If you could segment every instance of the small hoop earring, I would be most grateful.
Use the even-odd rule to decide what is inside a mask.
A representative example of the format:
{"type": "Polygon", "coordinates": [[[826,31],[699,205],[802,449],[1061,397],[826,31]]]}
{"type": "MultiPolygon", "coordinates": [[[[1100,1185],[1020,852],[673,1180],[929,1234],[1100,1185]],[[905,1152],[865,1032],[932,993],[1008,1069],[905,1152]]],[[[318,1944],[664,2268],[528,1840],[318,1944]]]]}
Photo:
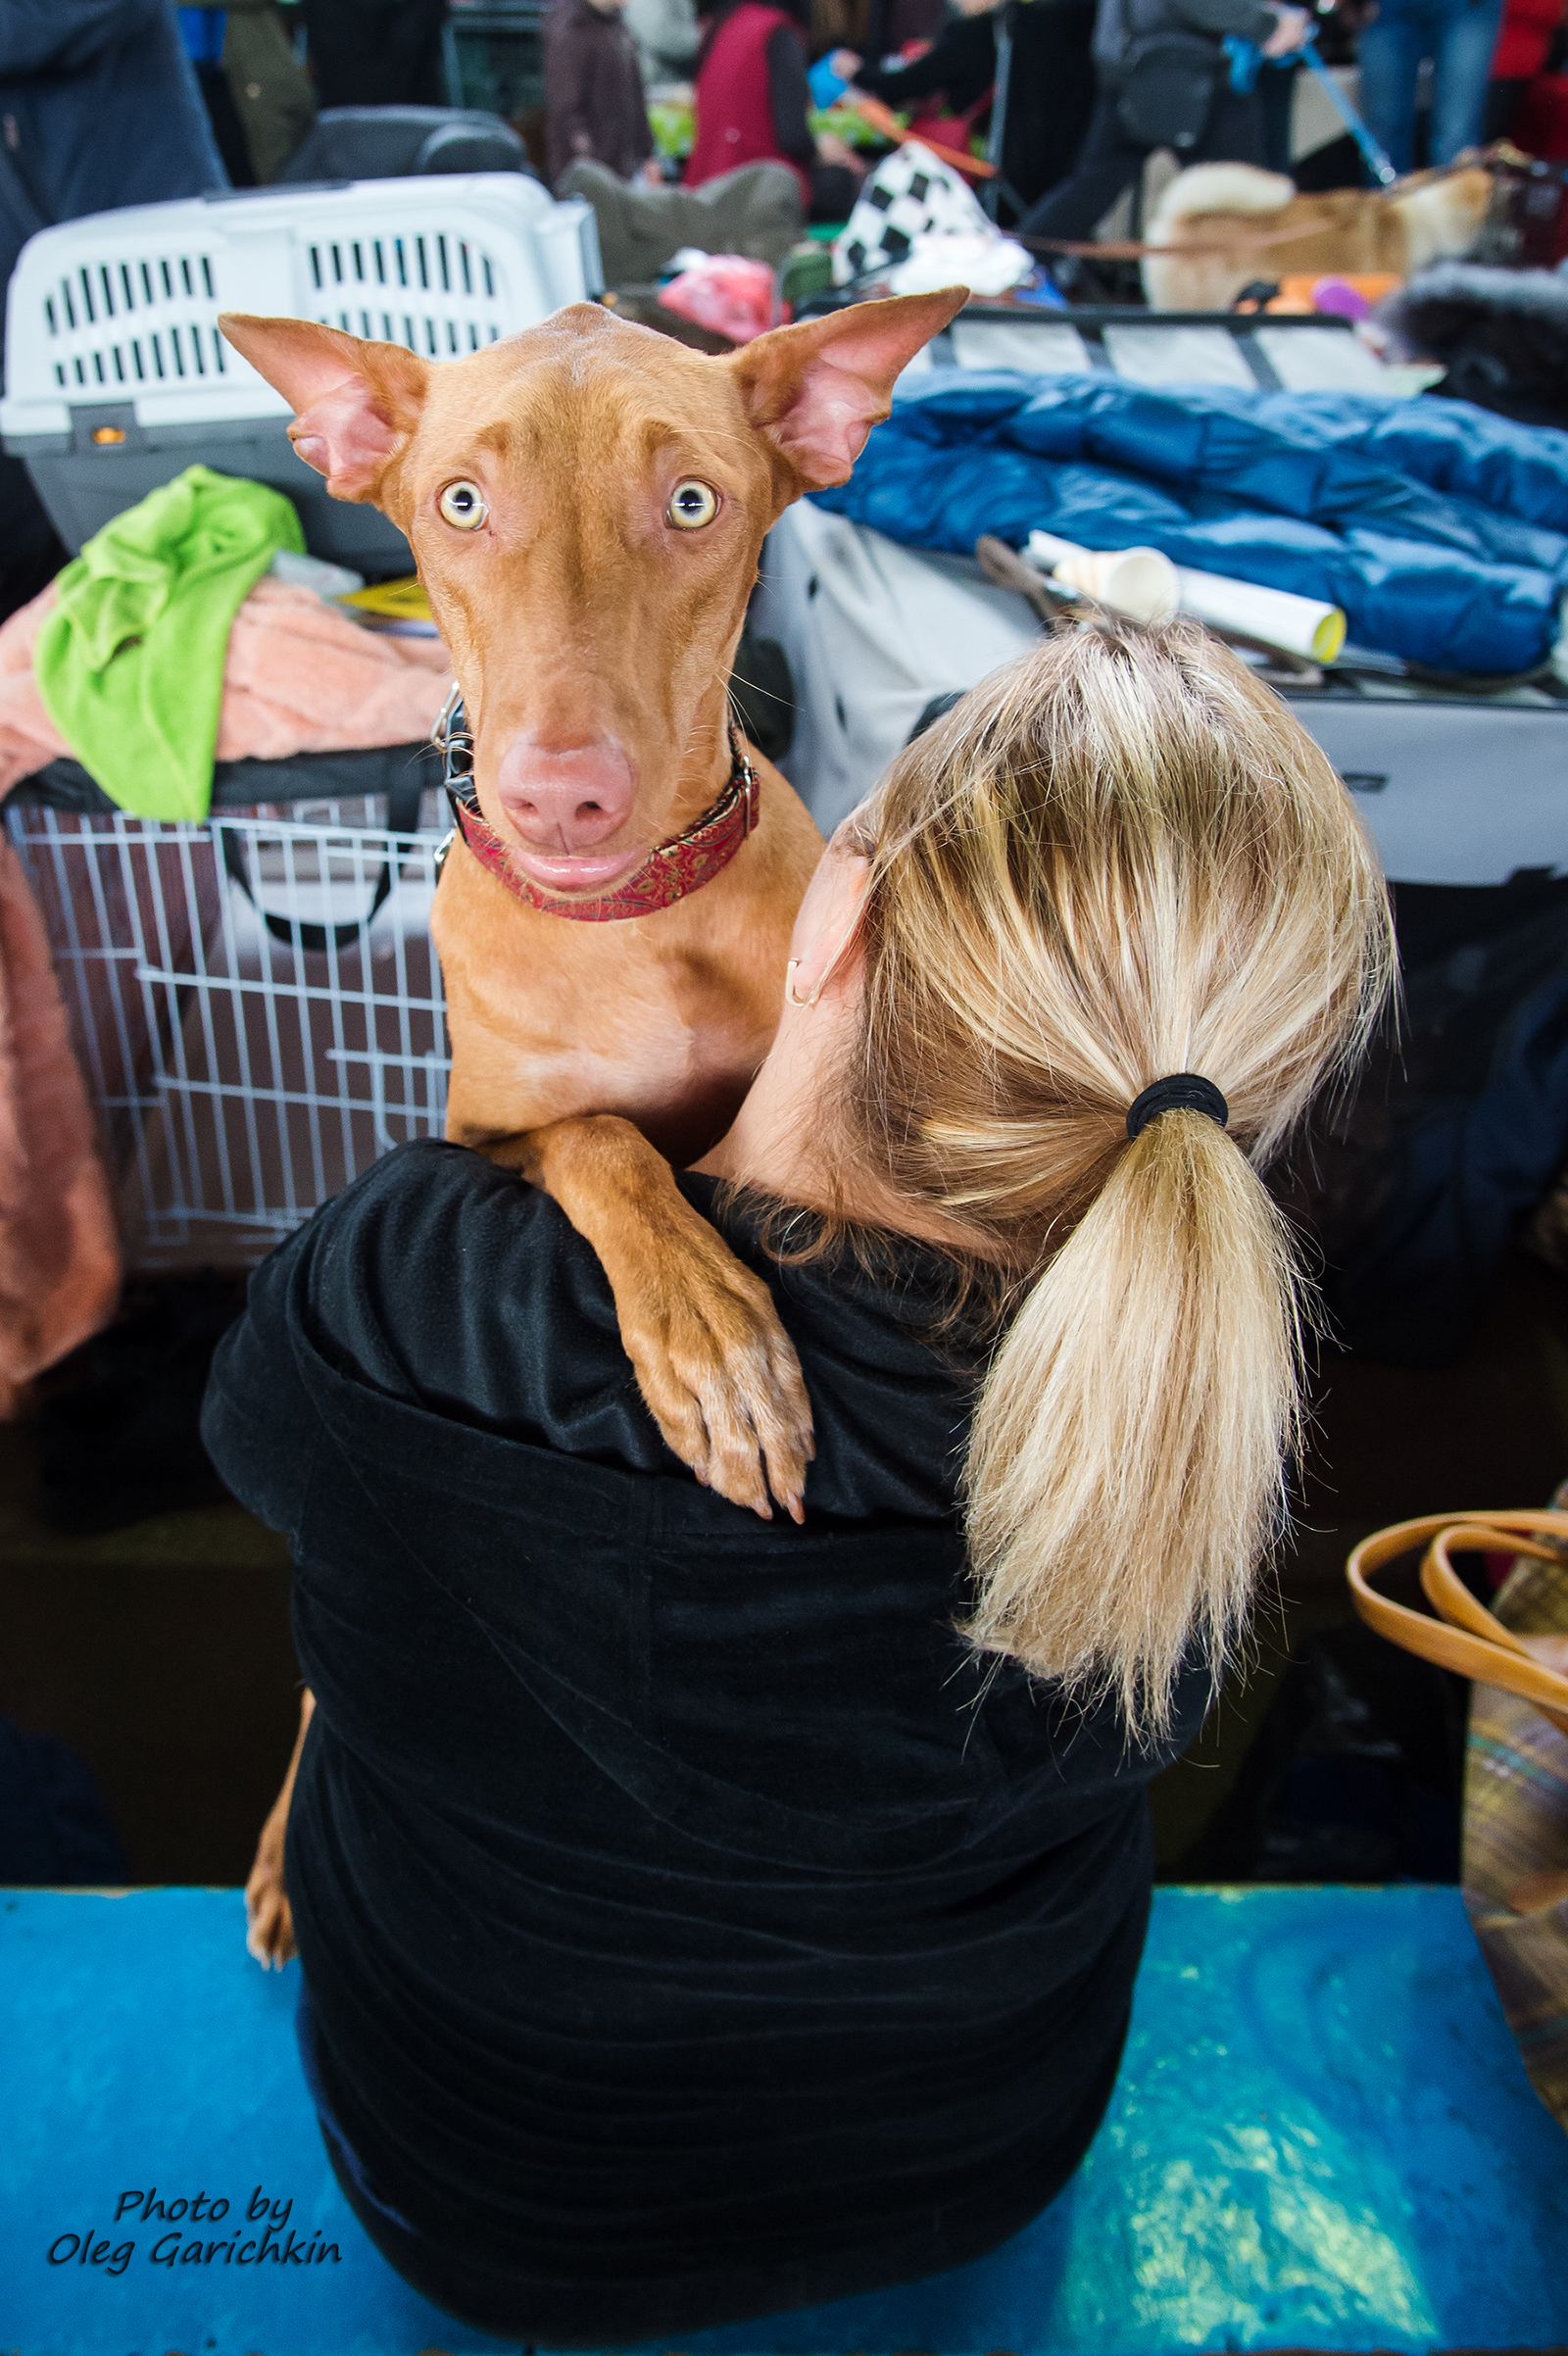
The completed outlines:
{"type": "Polygon", "coordinates": [[[787,961],[787,989],[790,1000],[796,1006],[806,1009],[814,1007],[844,956],[858,927],[859,917],[858,911],[838,944],[819,976],[816,984],[807,998],[801,998],[795,989],[794,976],[802,960],[794,959],[787,961]]]}

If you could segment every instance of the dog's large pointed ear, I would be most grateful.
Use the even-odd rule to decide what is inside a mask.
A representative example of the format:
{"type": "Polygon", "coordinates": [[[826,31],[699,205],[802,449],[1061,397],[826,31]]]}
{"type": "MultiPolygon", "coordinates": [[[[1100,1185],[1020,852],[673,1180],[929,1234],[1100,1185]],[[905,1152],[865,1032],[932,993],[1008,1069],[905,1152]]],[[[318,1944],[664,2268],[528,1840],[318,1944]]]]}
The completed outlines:
{"type": "Polygon", "coordinates": [[[332,496],[348,501],[375,501],[385,470],[416,425],[427,383],[429,364],[398,344],[365,340],[309,320],[222,314],[218,321],[226,339],[298,413],[288,434],[300,459],[325,476],[332,496]]]}
{"type": "Polygon", "coordinates": [[[824,488],[846,482],[873,425],[889,416],[893,384],[905,366],[963,306],[969,290],[959,287],[858,305],[760,336],[724,364],[737,383],[752,423],[769,439],[806,489],[824,488]]]}

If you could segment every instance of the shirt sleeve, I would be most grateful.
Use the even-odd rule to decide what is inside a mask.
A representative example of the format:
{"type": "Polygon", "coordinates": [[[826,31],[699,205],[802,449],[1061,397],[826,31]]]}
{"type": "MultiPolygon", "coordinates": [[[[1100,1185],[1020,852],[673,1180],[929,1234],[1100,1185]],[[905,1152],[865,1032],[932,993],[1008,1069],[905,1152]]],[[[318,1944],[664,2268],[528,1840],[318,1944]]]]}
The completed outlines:
{"type": "Polygon", "coordinates": [[[270,1526],[293,1534],[297,1529],[319,1422],[301,1368],[314,1355],[357,1386],[484,1431],[636,1470],[669,1471],[674,1463],[644,1404],[620,1339],[612,1294],[598,1258],[551,1199],[466,1148],[428,1140],[388,1153],[267,1260],[250,1281],[246,1313],[218,1350],[204,1410],[203,1437],[217,1469],[236,1497],[270,1526]]]}
{"type": "Polygon", "coordinates": [[[289,1296],[296,1271],[310,1249],[314,1222],[271,1254],[250,1278],[245,1313],[218,1345],[203,1403],[200,1435],[211,1461],[229,1492],[267,1526],[283,1534],[297,1553],[304,1502],[319,1434],[319,1422],[302,1380],[290,1336],[289,1296]]]}
{"type": "Polygon", "coordinates": [[[774,133],[780,154],[808,172],[815,159],[815,148],[808,121],[808,91],[805,56],[799,36],[790,25],[780,25],[770,36],[765,48],[774,133]]]}
{"type": "Polygon", "coordinates": [[[995,76],[995,33],[988,17],[961,19],[945,26],[926,54],[908,66],[883,71],[868,62],[856,76],[856,85],[899,109],[918,99],[944,92],[954,111],[964,112],[990,88],[995,76]]]}

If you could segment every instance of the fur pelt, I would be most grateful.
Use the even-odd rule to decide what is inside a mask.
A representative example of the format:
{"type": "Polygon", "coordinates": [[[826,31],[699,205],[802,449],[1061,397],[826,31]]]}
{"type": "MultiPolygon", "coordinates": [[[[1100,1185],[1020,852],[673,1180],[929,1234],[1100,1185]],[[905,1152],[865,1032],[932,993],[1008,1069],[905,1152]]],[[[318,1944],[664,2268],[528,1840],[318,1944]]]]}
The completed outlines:
{"type": "Polygon", "coordinates": [[[1410,357],[1445,363],[1448,372],[1439,389],[1530,423],[1568,426],[1568,275],[1545,270],[1520,271],[1450,263],[1425,270],[1385,301],[1378,316],[1410,357]]]}
{"type": "Polygon", "coordinates": [[[1146,255],[1142,268],[1145,292],[1152,308],[1181,311],[1227,310],[1244,287],[1259,279],[1276,281],[1285,275],[1388,272],[1404,277],[1435,260],[1464,254],[1474,244],[1491,207],[1491,176],[1481,168],[1412,175],[1388,192],[1351,189],[1302,195],[1288,178],[1240,164],[1204,164],[1181,172],[1165,190],[1147,233],[1148,244],[1164,250],[1146,255]],[[1268,239],[1251,243],[1250,230],[1268,239]]]}

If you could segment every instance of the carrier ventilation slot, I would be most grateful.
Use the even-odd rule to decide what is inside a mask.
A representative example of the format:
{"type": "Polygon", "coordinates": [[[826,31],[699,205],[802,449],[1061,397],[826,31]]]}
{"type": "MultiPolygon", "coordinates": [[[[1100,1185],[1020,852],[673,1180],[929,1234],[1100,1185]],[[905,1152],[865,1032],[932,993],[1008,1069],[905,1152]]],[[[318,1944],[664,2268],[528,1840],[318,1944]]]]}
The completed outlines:
{"type": "MultiPolygon", "coordinates": [[[[228,373],[226,349],[212,315],[218,289],[211,256],[196,252],[81,263],[60,276],[42,303],[55,386],[69,393],[198,384],[228,373]]],[[[312,283],[321,301],[316,319],[358,336],[396,342],[431,361],[462,357],[500,339],[507,324],[496,313],[501,296],[497,267],[482,246],[451,230],[412,230],[402,233],[323,238],[305,247],[312,283]]]]}
{"type": "Polygon", "coordinates": [[[319,322],[362,337],[398,343],[428,359],[457,358],[501,338],[502,322],[482,308],[498,301],[497,272],[489,255],[479,246],[452,232],[416,232],[322,240],[306,247],[312,285],[325,301],[313,315],[319,322]],[[437,310],[424,307],[419,296],[446,298],[437,310]]]}
{"type": "Polygon", "coordinates": [[[206,308],[216,300],[216,282],[210,256],[201,253],[80,264],[62,276],[42,305],[48,337],[71,344],[72,350],[51,362],[56,386],[66,390],[129,387],[160,382],[193,384],[226,372],[225,346],[206,308]]]}

